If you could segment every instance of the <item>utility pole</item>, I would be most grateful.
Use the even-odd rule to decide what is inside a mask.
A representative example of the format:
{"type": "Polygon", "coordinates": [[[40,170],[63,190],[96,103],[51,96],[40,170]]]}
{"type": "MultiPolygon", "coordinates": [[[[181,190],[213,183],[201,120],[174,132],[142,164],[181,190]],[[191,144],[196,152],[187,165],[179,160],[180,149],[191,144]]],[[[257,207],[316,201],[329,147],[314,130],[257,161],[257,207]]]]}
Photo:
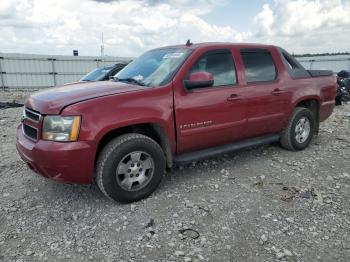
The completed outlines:
{"type": "Polygon", "coordinates": [[[104,53],[104,36],[102,31],[101,42],[101,58],[103,61],[104,53]]]}

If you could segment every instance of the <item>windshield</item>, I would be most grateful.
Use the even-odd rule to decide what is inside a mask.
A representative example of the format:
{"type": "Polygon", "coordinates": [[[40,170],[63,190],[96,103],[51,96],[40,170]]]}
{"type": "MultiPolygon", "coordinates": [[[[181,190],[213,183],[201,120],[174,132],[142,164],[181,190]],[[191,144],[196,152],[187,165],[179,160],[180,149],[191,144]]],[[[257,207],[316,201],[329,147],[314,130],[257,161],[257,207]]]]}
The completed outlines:
{"type": "Polygon", "coordinates": [[[101,80],[107,75],[111,68],[99,68],[95,69],[83,77],[80,81],[97,81],[101,80]]]}
{"type": "Polygon", "coordinates": [[[125,81],[132,82],[129,80],[134,80],[133,82],[137,83],[148,86],[161,86],[167,84],[172,78],[176,72],[179,67],[189,55],[190,49],[169,48],[167,49],[162,49],[154,50],[147,52],[132,62],[119,72],[116,76],[116,81],[125,81]]]}

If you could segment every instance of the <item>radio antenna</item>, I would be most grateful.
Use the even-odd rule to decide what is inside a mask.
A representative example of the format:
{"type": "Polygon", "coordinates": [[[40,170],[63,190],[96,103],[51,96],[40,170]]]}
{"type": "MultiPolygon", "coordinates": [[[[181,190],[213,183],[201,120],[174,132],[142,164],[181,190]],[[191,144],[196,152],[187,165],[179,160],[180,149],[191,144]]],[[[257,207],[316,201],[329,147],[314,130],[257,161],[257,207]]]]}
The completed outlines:
{"type": "Polygon", "coordinates": [[[192,45],[193,43],[192,44],[189,38],[186,43],[186,47],[187,45],[188,47],[192,45]]]}

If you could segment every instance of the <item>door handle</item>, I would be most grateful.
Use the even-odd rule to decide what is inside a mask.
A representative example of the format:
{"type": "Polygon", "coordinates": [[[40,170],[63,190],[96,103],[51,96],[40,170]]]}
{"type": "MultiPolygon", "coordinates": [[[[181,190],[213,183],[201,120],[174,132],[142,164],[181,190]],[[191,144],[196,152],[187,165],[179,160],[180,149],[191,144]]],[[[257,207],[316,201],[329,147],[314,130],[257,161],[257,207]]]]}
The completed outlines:
{"type": "Polygon", "coordinates": [[[278,88],[275,89],[270,93],[274,95],[279,95],[284,93],[287,91],[284,91],[278,88]]]}
{"type": "Polygon", "coordinates": [[[236,101],[241,99],[240,95],[235,94],[231,94],[227,99],[227,101],[231,102],[236,101]]]}

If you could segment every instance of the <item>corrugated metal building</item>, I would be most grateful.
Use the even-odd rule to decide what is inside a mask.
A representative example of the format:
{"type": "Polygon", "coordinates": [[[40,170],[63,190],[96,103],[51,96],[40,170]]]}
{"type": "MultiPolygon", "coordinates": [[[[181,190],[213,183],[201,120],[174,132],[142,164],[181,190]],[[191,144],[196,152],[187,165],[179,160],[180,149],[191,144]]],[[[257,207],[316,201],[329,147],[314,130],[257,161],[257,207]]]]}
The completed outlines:
{"type": "Polygon", "coordinates": [[[108,65],[112,65],[119,62],[129,62],[134,58],[126,57],[113,57],[107,56],[103,57],[85,56],[62,56],[58,55],[54,56],[48,55],[18,54],[10,53],[0,53],[0,86],[4,89],[37,89],[50,87],[76,81],[94,68],[108,65]]]}

